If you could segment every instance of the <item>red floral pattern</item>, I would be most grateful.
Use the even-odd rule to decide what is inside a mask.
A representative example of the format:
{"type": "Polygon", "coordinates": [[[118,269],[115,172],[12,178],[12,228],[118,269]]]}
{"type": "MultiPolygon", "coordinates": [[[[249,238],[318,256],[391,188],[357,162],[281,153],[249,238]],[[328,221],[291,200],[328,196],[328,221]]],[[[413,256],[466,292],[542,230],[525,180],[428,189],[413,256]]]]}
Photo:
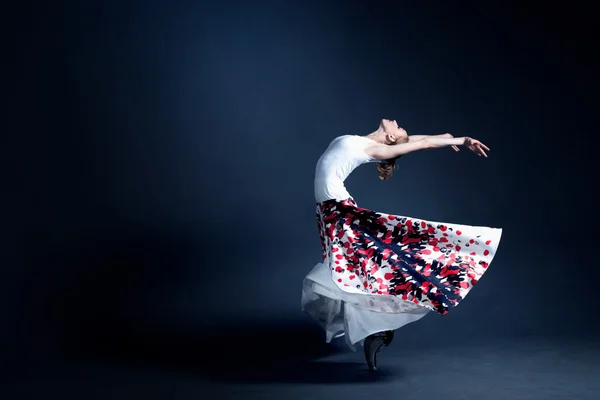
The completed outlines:
{"type": "Polygon", "coordinates": [[[353,198],[342,201],[330,200],[317,204],[317,217],[321,238],[324,262],[330,268],[334,282],[343,290],[374,295],[393,295],[405,301],[429,308],[441,314],[445,314],[460,302],[485,273],[495,254],[501,235],[502,229],[432,222],[413,218],[381,213],[358,207],[353,198]]]}

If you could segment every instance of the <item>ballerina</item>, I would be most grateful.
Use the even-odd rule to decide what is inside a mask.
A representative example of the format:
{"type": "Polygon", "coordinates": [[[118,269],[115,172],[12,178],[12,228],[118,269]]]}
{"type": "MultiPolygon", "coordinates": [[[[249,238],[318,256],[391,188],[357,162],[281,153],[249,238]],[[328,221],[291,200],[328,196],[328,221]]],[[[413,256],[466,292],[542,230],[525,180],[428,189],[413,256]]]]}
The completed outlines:
{"type": "Polygon", "coordinates": [[[391,344],[395,330],[432,312],[444,315],[459,304],[485,273],[495,255],[503,229],[438,222],[373,211],[359,206],[344,186],[344,182],[352,171],[363,164],[376,163],[379,179],[386,180],[392,176],[396,160],[406,154],[420,150],[449,147],[458,152],[461,145],[485,159],[489,148],[478,140],[467,137],[454,138],[452,134],[432,135],[410,135],[393,120],[383,119],[377,130],[365,136],[346,135],[335,138],[317,162],[314,185],[317,221],[322,243],[322,259],[303,280],[302,309],[314,318],[325,330],[327,342],[343,335],[349,347],[354,350],[357,343],[362,343],[367,364],[371,371],[377,370],[376,356],[382,347],[391,344]]]}

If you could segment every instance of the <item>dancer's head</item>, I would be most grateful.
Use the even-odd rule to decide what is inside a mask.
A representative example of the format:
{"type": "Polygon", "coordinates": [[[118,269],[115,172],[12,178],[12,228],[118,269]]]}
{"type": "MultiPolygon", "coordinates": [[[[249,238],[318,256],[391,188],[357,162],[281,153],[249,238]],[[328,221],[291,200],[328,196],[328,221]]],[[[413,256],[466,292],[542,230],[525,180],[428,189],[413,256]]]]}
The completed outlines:
{"type": "MultiPolygon", "coordinates": [[[[379,128],[374,135],[376,139],[375,140],[383,144],[392,145],[408,142],[408,135],[405,129],[399,127],[396,120],[382,119],[380,123],[379,128]]],[[[380,180],[387,180],[392,176],[395,164],[397,158],[379,162],[377,165],[377,169],[380,180]]]]}
{"type": "Polygon", "coordinates": [[[408,141],[408,135],[405,129],[398,126],[396,120],[382,119],[379,125],[379,127],[375,136],[380,138],[380,142],[389,145],[404,143],[408,141]]]}

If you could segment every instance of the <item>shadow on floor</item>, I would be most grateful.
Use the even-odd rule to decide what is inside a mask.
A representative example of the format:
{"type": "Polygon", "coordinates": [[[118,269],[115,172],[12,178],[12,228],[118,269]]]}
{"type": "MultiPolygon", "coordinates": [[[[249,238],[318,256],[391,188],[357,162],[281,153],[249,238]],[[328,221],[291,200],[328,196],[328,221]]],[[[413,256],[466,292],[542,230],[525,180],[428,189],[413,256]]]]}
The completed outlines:
{"type": "Polygon", "coordinates": [[[295,363],[283,363],[257,367],[247,366],[242,368],[224,369],[220,371],[211,371],[208,375],[210,379],[224,382],[247,383],[255,383],[259,384],[268,383],[286,384],[293,383],[330,384],[350,384],[376,382],[398,378],[397,374],[392,376],[384,372],[370,373],[363,362],[329,362],[307,361],[299,361],[295,363]]]}
{"type": "MultiPolygon", "coordinates": [[[[160,371],[179,371],[221,382],[309,382],[348,383],[380,381],[386,374],[369,374],[361,353],[347,357],[340,363],[318,361],[325,357],[349,351],[342,339],[336,344],[325,344],[323,331],[315,324],[302,319],[300,312],[292,321],[257,320],[251,316],[244,321],[230,322],[226,327],[216,323],[209,327],[194,327],[194,320],[186,326],[168,326],[158,318],[153,319],[152,309],[163,306],[152,299],[151,292],[179,286],[186,278],[190,268],[205,268],[194,263],[195,257],[207,249],[195,247],[199,243],[216,244],[205,238],[185,233],[177,234],[126,232],[110,232],[77,239],[62,245],[55,244],[32,254],[29,261],[31,273],[36,272],[36,279],[31,281],[24,292],[28,299],[23,309],[23,334],[20,347],[31,352],[32,363],[23,356],[14,357],[25,369],[34,368],[42,354],[48,352],[49,358],[109,366],[141,366],[160,371]],[[36,269],[41,264],[48,268],[36,269]]],[[[212,246],[211,253],[220,254],[217,247],[212,246]]],[[[218,262],[207,257],[204,263],[218,262]]],[[[196,320],[203,320],[199,309],[196,320]]]]}
{"type": "MultiPolygon", "coordinates": [[[[152,368],[194,375],[213,382],[258,384],[271,383],[283,384],[290,383],[318,383],[327,384],[379,382],[393,378],[385,370],[374,373],[369,372],[360,352],[356,354],[343,354],[349,352],[344,343],[326,344],[318,327],[307,324],[288,324],[230,328],[224,328],[217,333],[191,336],[155,336],[147,335],[142,338],[135,338],[122,335],[101,347],[89,343],[85,346],[70,351],[76,359],[93,362],[98,360],[125,365],[141,365],[152,368]],[[342,354],[343,360],[336,362],[323,358],[342,354]]],[[[399,377],[395,370],[394,379],[399,377]]]]}

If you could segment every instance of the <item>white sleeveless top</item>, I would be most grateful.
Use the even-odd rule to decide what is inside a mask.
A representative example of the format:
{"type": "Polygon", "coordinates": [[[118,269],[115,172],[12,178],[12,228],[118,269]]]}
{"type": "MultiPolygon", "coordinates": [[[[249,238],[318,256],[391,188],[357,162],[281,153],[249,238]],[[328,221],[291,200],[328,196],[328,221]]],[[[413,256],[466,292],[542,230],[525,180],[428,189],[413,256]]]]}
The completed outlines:
{"type": "Polygon", "coordinates": [[[344,185],[344,182],[351,172],[359,166],[365,163],[376,162],[381,161],[366,154],[364,149],[376,143],[368,138],[356,135],[345,135],[336,138],[332,141],[327,149],[321,156],[318,161],[316,166],[314,188],[315,194],[315,198],[318,203],[331,199],[342,200],[351,197],[344,185]]]}

